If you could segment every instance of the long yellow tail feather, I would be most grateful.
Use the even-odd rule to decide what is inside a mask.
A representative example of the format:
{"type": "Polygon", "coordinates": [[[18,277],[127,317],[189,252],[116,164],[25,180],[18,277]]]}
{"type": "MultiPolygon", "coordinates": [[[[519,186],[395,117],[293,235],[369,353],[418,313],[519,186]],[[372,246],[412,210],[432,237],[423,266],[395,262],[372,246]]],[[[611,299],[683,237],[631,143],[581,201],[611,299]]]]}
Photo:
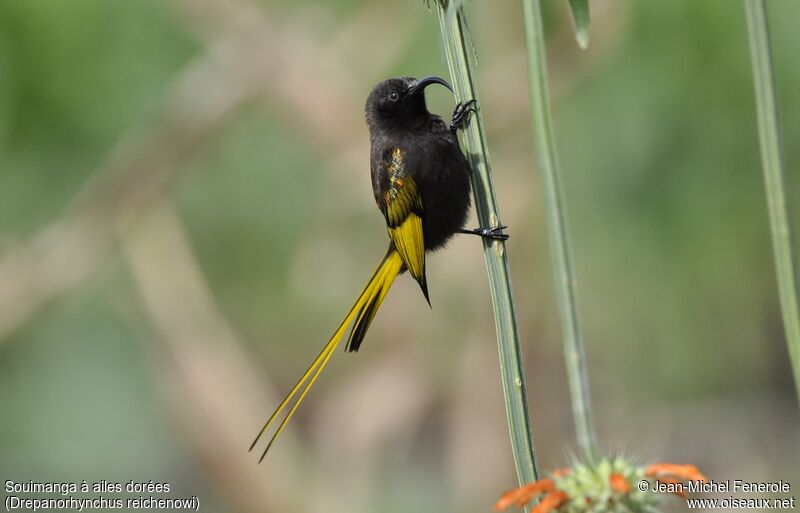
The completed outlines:
{"type": "Polygon", "coordinates": [[[358,351],[365,335],[370,325],[388,292],[395,278],[404,264],[400,256],[401,261],[395,266],[387,266],[376,274],[376,286],[371,288],[369,292],[363,301],[358,316],[355,321],[348,341],[347,348],[348,351],[358,351]]]}
{"type": "Polygon", "coordinates": [[[253,449],[259,440],[286,407],[291,403],[293,398],[298,397],[281,422],[260,457],[259,462],[263,460],[269,450],[308,393],[340,342],[350,324],[356,319],[350,339],[351,344],[354,339],[353,335],[357,335],[359,344],[393,282],[404,266],[402,258],[392,246],[381,262],[371,278],[346,316],[331,338],[266,422],[251,445],[249,451],[253,449]]]}

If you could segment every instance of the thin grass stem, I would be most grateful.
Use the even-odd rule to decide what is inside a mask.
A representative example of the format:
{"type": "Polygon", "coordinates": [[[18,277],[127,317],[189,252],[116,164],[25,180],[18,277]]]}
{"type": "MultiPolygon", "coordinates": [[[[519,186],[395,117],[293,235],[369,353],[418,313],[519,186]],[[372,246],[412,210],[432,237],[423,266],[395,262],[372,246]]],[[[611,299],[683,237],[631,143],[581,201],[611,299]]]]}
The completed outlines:
{"type": "MultiPolygon", "coordinates": [[[[506,248],[504,241],[488,241],[484,239],[483,244],[496,325],[502,381],[513,453],[520,485],[538,479],[532,427],[531,428],[519,338],[519,333],[506,248]]],[[[478,98],[476,83],[471,61],[472,47],[468,42],[463,11],[460,2],[449,2],[442,0],[436,2],[446,57],[457,100],[463,102],[478,98]]],[[[492,177],[488,149],[483,127],[480,104],[463,131],[463,146],[473,170],[472,186],[477,216],[482,227],[500,226],[500,219],[492,177]]]]}
{"type": "Polygon", "coordinates": [[[522,0],[525,37],[527,49],[529,84],[532,113],[534,142],[537,154],[547,217],[552,261],[555,269],[555,281],[562,324],[564,350],[578,443],[583,457],[590,464],[597,462],[598,455],[596,437],[592,414],[585,354],[579,323],[575,286],[575,275],[573,270],[567,214],[560,190],[559,165],[552,125],[547,80],[544,38],[540,0],[522,0]]]}
{"type": "Polygon", "coordinates": [[[796,262],[793,252],[792,233],[784,184],[781,132],[770,44],[767,14],[764,0],[745,0],[745,6],[754,82],[760,146],[765,183],[779,293],[785,332],[797,393],[800,400],[800,315],[798,311],[798,286],[796,262]]]}

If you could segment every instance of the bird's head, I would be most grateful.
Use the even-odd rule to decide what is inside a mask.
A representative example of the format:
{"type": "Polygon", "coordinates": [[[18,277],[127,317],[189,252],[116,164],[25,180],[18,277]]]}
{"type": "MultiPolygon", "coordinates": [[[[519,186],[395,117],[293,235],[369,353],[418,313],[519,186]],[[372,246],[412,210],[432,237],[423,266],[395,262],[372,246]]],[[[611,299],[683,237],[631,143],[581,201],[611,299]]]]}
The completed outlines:
{"type": "Polygon", "coordinates": [[[380,83],[371,91],[366,104],[366,115],[368,124],[371,129],[413,122],[428,115],[424,93],[424,89],[429,85],[436,83],[443,85],[453,92],[452,86],[442,78],[430,76],[418,80],[411,77],[391,78],[380,83]]]}

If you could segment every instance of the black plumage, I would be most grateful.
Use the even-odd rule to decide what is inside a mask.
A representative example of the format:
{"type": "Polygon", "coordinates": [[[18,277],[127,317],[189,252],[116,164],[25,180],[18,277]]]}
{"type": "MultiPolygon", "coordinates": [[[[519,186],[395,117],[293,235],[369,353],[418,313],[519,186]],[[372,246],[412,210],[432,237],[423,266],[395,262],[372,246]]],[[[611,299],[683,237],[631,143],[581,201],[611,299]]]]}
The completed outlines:
{"type": "Polygon", "coordinates": [[[262,459],[308,393],[352,323],[352,328],[347,345],[348,350],[357,351],[394,280],[399,274],[408,271],[418,282],[427,300],[428,294],[425,272],[425,255],[427,251],[439,249],[456,233],[469,233],[492,239],[506,240],[501,227],[470,230],[463,229],[470,203],[470,167],[459,146],[456,133],[473,108],[473,102],[458,106],[449,125],[427,110],[424,93],[425,86],[438,83],[452,89],[442,78],[428,77],[418,80],[407,77],[389,79],[377,85],[369,95],[366,106],[366,115],[371,137],[370,167],[375,200],[385,218],[390,242],[388,250],[352,307],[321,352],[267,421],[251,446],[251,451],[260,438],[284,410],[289,409],[262,454],[262,459]]]}
{"type": "Polygon", "coordinates": [[[425,82],[421,88],[415,79],[407,77],[388,79],[374,88],[368,98],[366,106],[366,115],[371,137],[370,165],[374,196],[379,207],[386,216],[386,192],[390,190],[390,174],[387,169],[391,154],[399,149],[403,157],[403,172],[411,176],[416,182],[421,199],[424,242],[425,250],[430,251],[438,249],[464,226],[470,204],[470,167],[460,147],[454,130],[437,115],[430,113],[427,108],[424,93],[425,82]]]}

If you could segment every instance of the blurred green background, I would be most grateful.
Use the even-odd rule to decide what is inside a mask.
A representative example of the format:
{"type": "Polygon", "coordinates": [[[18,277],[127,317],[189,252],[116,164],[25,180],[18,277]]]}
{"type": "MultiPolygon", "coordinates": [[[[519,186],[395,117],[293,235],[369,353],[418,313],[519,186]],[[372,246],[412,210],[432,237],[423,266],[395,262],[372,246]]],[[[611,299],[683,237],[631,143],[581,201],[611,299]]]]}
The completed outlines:
{"type": "MultiPolygon", "coordinates": [[[[176,496],[199,495],[203,511],[254,512],[487,512],[500,492],[516,484],[499,379],[493,321],[480,244],[473,238],[460,238],[429,259],[430,311],[412,280],[398,279],[359,354],[339,353],[264,464],[245,450],[263,421],[337,325],[385,249],[387,235],[371,194],[363,103],[372,86],[388,76],[446,74],[436,17],[418,1],[82,0],[5,0],[0,3],[0,480],[167,480],[176,496]]],[[[741,3],[722,0],[655,2],[593,0],[590,49],[577,49],[566,1],[544,1],[554,116],[570,216],[596,419],[604,449],[642,459],[696,463],[712,479],[789,480],[800,477],[800,422],[780,320],[759,157],[745,21],[741,3]]],[[[467,8],[478,59],[478,80],[502,214],[512,236],[509,246],[539,462],[543,469],[562,467],[575,447],[540,190],[531,139],[519,2],[473,2],[467,8]]],[[[799,2],[771,0],[769,6],[791,202],[798,204],[800,129],[799,2]]],[[[430,109],[449,116],[453,99],[431,88],[430,109]]]]}

